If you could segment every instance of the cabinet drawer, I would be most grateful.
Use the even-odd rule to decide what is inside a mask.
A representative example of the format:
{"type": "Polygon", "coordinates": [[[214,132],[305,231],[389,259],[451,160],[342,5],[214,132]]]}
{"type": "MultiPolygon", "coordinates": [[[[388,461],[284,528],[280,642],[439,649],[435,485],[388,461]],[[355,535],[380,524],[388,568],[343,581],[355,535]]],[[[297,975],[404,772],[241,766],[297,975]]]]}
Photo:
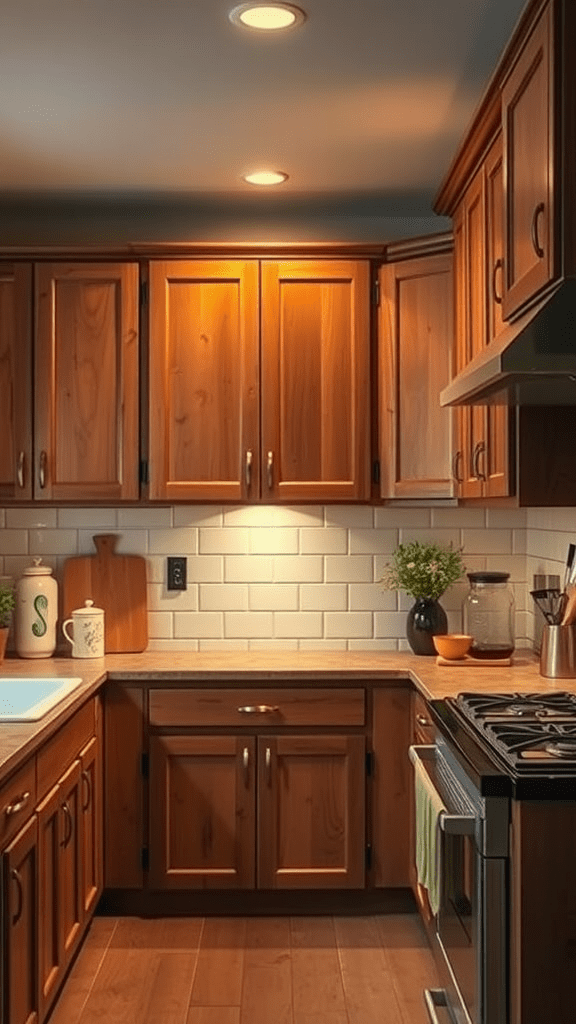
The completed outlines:
{"type": "Polygon", "coordinates": [[[94,734],[95,730],[95,700],[90,700],[67,722],[58,731],[40,750],[37,756],[38,797],[41,798],[55,783],[94,734]]]}
{"type": "Polygon", "coordinates": [[[428,708],[425,699],[419,694],[414,692],[412,705],[413,711],[413,721],[412,734],[416,742],[422,744],[435,744],[436,731],[428,708]]]}
{"type": "Polygon", "coordinates": [[[251,728],[256,725],[293,726],[363,726],[365,721],[365,695],[363,689],[288,689],[280,688],[220,689],[150,689],[149,704],[150,723],[154,726],[240,726],[251,728]]]}
{"type": "Polygon", "coordinates": [[[34,809],[36,801],[36,766],[35,759],[31,757],[0,789],[0,849],[6,844],[31,815],[34,809]]]}

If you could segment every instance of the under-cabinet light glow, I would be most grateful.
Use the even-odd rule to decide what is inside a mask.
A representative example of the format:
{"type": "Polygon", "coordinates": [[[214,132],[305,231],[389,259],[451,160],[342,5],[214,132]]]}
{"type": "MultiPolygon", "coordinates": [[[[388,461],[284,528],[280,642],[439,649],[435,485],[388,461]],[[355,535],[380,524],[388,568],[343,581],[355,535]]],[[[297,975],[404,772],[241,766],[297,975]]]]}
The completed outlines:
{"type": "Polygon", "coordinates": [[[275,31],[294,27],[304,21],[306,17],[304,11],[293,5],[289,4],[269,2],[270,3],[244,3],[234,8],[230,13],[229,18],[234,24],[252,29],[266,31],[275,31]]]}
{"type": "Polygon", "coordinates": [[[244,180],[251,184],[267,186],[279,184],[287,180],[288,176],[285,172],[277,171],[269,171],[264,170],[250,173],[243,176],[244,180]]]}

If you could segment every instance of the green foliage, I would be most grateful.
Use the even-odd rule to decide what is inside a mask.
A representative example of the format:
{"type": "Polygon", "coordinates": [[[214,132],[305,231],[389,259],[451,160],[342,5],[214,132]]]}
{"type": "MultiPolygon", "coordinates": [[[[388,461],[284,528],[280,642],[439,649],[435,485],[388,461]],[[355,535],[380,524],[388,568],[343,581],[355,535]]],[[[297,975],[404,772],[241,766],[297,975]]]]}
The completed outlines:
{"type": "Polygon", "coordinates": [[[15,606],[15,596],[12,583],[0,580],[0,628],[9,627],[13,610],[15,606]]]}
{"type": "Polygon", "coordinates": [[[416,541],[399,545],[385,569],[381,582],[386,589],[401,589],[415,598],[423,597],[437,599],[454,583],[464,575],[465,567],[460,549],[445,548],[433,543],[426,544],[416,541]]]}

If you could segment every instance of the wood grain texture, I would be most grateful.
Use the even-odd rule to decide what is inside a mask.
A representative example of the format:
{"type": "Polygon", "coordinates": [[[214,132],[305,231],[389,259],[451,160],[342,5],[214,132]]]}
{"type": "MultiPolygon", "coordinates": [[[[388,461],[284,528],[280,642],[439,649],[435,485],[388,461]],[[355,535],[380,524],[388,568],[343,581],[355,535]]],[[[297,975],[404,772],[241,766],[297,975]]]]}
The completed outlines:
{"type": "Polygon", "coordinates": [[[2,853],[2,865],[3,905],[6,918],[3,983],[3,1002],[6,1009],[7,1024],[36,1024],[39,1019],[38,1008],[38,954],[37,949],[39,908],[37,875],[38,861],[38,830],[37,815],[32,815],[29,821],[2,853]]]}
{"type": "Polygon", "coordinates": [[[39,1007],[41,1016],[44,1017],[56,993],[57,988],[61,981],[64,969],[64,952],[61,930],[59,924],[59,905],[61,897],[60,850],[62,831],[60,817],[61,810],[60,793],[60,786],[56,785],[39,805],[37,811],[38,818],[39,912],[38,924],[39,950],[39,1007]]]}
{"type": "Polygon", "coordinates": [[[246,945],[241,1013],[241,1024],[269,1024],[273,1021],[277,1024],[292,1024],[293,1020],[289,918],[269,918],[265,919],[248,919],[246,929],[246,945]]]}
{"type": "Polygon", "coordinates": [[[37,755],[38,796],[44,795],[59,779],[64,767],[68,766],[78,755],[80,751],[92,737],[95,731],[96,711],[96,699],[89,699],[55,734],[52,738],[41,747],[37,755]]]}
{"type": "Polygon", "coordinates": [[[240,1007],[241,1003],[246,939],[246,920],[242,918],[209,918],[204,922],[198,957],[198,962],[191,999],[191,1006],[205,1007],[240,1007]]]}
{"type": "Polygon", "coordinates": [[[238,500],[257,497],[259,490],[259,351],[258,261],[208,260],[166,262],[154,260],[150,265],[150,348],[149,365],[150,497],[172,499],[197,498],[238,500]],[[246,452],[253,452],[251,478],[245,478],[246,452]]]}
{"type": "Polygon", "coordinates": [[[75,962],[50,1016],[50,1024],[77,1024],[96,978],[117,923],[115,919],[103,917],[96,917],[92,921],[78,958],[75,962]]]}
{"type": "Polygon", "coordinates": [[[265,471],[262,478],[263,497],[268,500],[328,499],[366,499],[369,495],[369,264],[363,261],[318,260],[310,261],[262,261],[262,376],[265,383],[262,396],[262,466],[266,467],[269,451],[274,456],[270,482],[265,471]]]}
{"type": "Polygon", "coordinates": [[[453,261],[451,254],[441,254],[386,265],[380,269],[381,295],[379,314],[379,380],[381,497],[451,497],[453,493],[451,462],[451,428],[452,410],[439,406],[439,394],[451,378],[454,331],[454,298],[453,261]]]}
{"type": "Polygon", "coordinates": [[[340,969],[333,917],[291,917],[290,922],[294,1018],[295,1022],[304,1021],[313,1015],[328,1019],[341,1017],[346,1018],[346,1007],[340,969]]]}
{"type": "Polygon", "coordinates": [[[124,686],[108,682],[106,688],[104,702],[104,878],[106,888],[140,888],[143,880],[141,857],[143,830],[143,780],[141,772],[141,759],[143,748],[143,690],[138,687],[124,686]]]}
{"type": "Polygon", "coordinates": [[[365,691],[360,688],[337,688],[331,689],[297,688],[203,689],[180,688],[150,689],[149,708],[150,723],[154,726],[192,726],[227,725],[247,728],[289,726],[348,726],[363,725],[365,720],[365,691]],[[255,709],[250,712],[239,711],[241,707],[255,709]]]}
{"type": "Polygon", "coordinates": [[[33,313],[32,292],[32,266],[28,263],[0,263],[0,436],[2,440],[0,447],[0,501],[29,500],[32,496],[32,317],[33,313]],[[23,475],[21,485],[18,479],[17,468],[19,459],[23,460],[23,475]]]}
{"type": "Polygon", "coordinates": [[[409,801],[411,772],[408,756],[408,746],[412,741],[410,703],[410,691],[407,687],[376,688],[373,694],[373,733],[374,773],[372,781],[372,819],[373,881],[376,886],[399,887],[409,885],[410,846],[410,805],[409,801]]]}
{"type": "Polygon", "coordinates": [[[365,819],[365,736],[258,736],[258,881],[261,888],[362,888],[364,884],[365,819]]]}
{"type": "Polygon", "coordinates": [[[93,600],[94,606],[104,609],[104,629],[105,653],[127,653],[144,651],[148,644],[148,630],[146,561],[142,556],[117,554],[114,549],[119,536],[115,534],[94,535],[96,554],[66,559],[64,565],[63,588],[63,614],[67,619],[75,609],[82,608],[87,599],[93,600]]]}
{"type": "Polygon", "coordinates": [[[82,857],[82,908],[83,922],[90,918],[94,912],[103,887],[103,826],[102,803],[102,748],[101,729],[80,753],[81,771],[81,791],[80,818],[82,857]]]}
{"type": "Polygon", "coordinates": [[[35,268],[36,324],[35,372],[39,385],[35,390],[35,414],[36,474],[42,450],[46,453],[46,482],[35,486],[35,497],[44,500],[135,500],[139,491],[138,415],[138,265],[134,263],[103,263],[38,263],[35,268]]]}
{"type": "Polygon", "coordinates": [[[381,943],[375,918],[350,917],[335,919],[335,925],[347,1010],[350,1024],[365,1024],[369,1021],[403,1021],[398,999],[393,987],[391,975],[381,943]]]}
{"type": "Polygon", "coordinates": [[[32,757],[0,788],[0,849],[4,848],[20,828],[24,825],[36,805],[36,759],[32,757]],[[11,809],[21,804],[21,809],[13,813],[11,809]]]}

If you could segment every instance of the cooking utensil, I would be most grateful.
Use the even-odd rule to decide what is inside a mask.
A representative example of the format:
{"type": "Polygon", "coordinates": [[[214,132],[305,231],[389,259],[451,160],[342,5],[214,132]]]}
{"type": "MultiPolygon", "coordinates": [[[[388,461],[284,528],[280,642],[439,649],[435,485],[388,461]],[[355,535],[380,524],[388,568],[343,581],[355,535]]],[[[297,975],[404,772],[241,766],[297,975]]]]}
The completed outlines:
{"type": "Polygon", "coordinates": [[[543,615],[547,623],[551,625],[558,624],[563,595],[559,589],[555,588],[545,588],[529,592],[543,615]]]}
{"type": "Polygon", "coordinates": [[[91,599],[96,606],[104,610],[104,653],[133,653],[145,650],[148,643],[148,631],[146,569],[145,559],[141,556],[116,554],[114,549],[119,535],[107,534],[93,536],[97,554],[67,559],[64,565],[63,591],[64,617],[69,618],[73,610],[83,607],[86,600],[91,599]]]}
{"type": "Polygon", "coordinates": [[[569,543],[564,576],[563,589],[565,592],[572,578],[572,573],[576,568],[575,563],[574,565],[576,550],[576,544],[569,543]]]}

